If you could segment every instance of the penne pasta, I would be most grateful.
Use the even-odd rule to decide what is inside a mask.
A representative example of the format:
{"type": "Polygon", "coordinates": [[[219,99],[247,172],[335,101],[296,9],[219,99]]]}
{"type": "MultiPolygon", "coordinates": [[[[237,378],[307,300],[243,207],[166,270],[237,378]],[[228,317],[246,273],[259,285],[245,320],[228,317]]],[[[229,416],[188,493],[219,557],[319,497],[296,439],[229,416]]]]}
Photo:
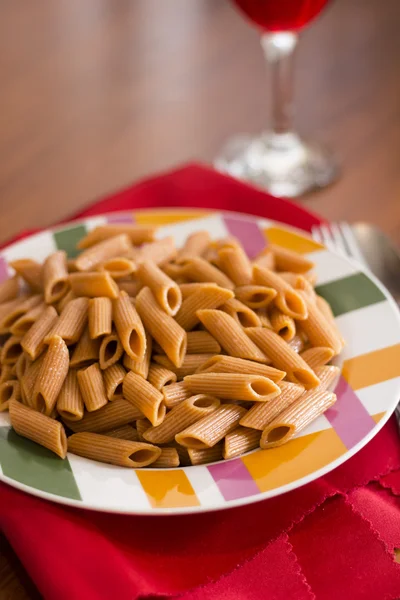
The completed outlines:
{"type": "Polygon", "coordinates": [[[166,238],[152,242],[152,243],[145,244],[139,249],[135,255],[135,259],[138,264],[144,261],[151,261],[161,266],[170,261],[175,259],[177,255],[177,251],[175,247],[174,239],[171,237],[166,237],[166,238]]]}
{"type": "Polygon", "coordinates": [[[96,339],[103,336],[111,334],[112,328],[112,303],[110,298],[106,297],[97,297],[89,300],[88,309],[88,315],[89,331],[91,339],[96,339]]]}
{"type": "Polygon", "coordinates": [[[164,419],[166,410],[163,401],[163,397],[162,393],[141,377],[133,372],[129,372],[125,377],[123,383],[123,397],[130,402],[147,417],[153,426],[160,424],[164,419]]]}
{"type": "Polygon", "coordinates": [[[138,433],[136,429],[130,425],[125,425],[120,427],[119,427],[109,431],[104,432],[103,434],[111,437],[133,441],[139,441],[138,433]]]}
{"type": "Polygon", "coordinates": [[[276,290],[277,294],[274,300],[275,305],[284,313],[295,319],[304,320],[307,316],[307,306],[302,296],[297,292],[282,278],[271,270],[254,265],[253,268],[253,280],[255,284],[274,288],[276,290]]]}
{"type": "Polygon", "coordinates": [[[39,317],[46,308],[46,306],[43,302],[34,307],[25,314],[20,317],[10,328],[10,333],[17,336],[24,336],[29,330],[39,317]]]}
{"type": "Polygon", "coordinates": [[[79,271],[89,271],[106,260],[122,256],[128,256],[131,254],[132,248],[131,242],[126,234],[121,234],[105,239],[91,246],[83,251],[75,260],[75,268],[79,271]]]}
{"type": "Polygon", "coordinates": [[[272,271],[276,271],[275,259],[274,255],[269,246],[261,251],[256,257],[253,261],[253,264],[256,264],[261,267],[264,267],[272,271]]]}
{"type": "Polygon", "coordinates": [[[57,411],[62,419],[67,419],[71,421],[77,421],[83,418],[84,410],[84,404],[82,395],[79,386],[77,374],[77,371],[70,369],[62,386],[57,399],[57,411]]]}
{"type": "Polygon", "coordinates": [[[213,284],[203,284],[203,286],[192,293],[182,302],[182,305],[176,316],[176,321],[181,327],[187,331],[189,331],[195,327],[199,322],[197,311],[204,309],[215,309],[224,304],[234,297],[233,291],[219,287],[213,284]]]}
{"type": "Polygon", "coordinates": [[[320,379],[320,383],[318,387],[319,391],[334,391],[333,389],[337,382],[340,375],[340,370],[338,367],[331,365],[323,365],[315,368],[315,372],[319,379],[320,379]]]}
{"type": "Polygon", "coordinates": [[[178,380],[183,378],[196,372],[198,368],[214,355],[209,353],[205,354],[186,354],[186,355],[181,366],[176,368],[166,355],[153,355],[153,360],[158,364],[168,369],[176,374],[178,380]]]}
{"type": "Polygon", "coordinates": [[[117,332],[120,341],[126,354],[135,361],[140,361],[144,358],[146,350],[146,336],[143,324],[135,308],[132,304],[127,293],[122,291],[118,297],[113,302],[113,319],[117,332]]]}
{"type": "Polygon", "coordinates": [[[27,313],[38,304],[42,303],[43,299],[42,295],[34,295],[30,296],[24,295],[17,298],[16,299],[0,305],[0,333],[8,333],[15,322],[27,313]]]}
{"type": "Polygon", "coordinates": [[[61,250],[59,250],[48,256],[43,264],[42,271],[42,282],[44,293],[44,299],[47,304],[53,304],[60,300],[68,291],[69,287],[66,252],[61,250]]]}
{"type": "Polygon", "coordinates": [[[323,297],[316,295],[315,298],[316,305],[325,318],[330,324],[333,329],[341,341],[343,347],[345,346],[345,342],[340,332],[336,323],[334,315],[331,308],[329,304],[323,297]]]}
{"type": "Polygon", "coordinates": [[[11,423],[13,428],[17,434],[33,441],[48,449],[61,458],[65,458],[67,451],[67,441],[64,429],[61,423],[29,408],[14,400],[9,403],[9,408],[11,423]]]}
{"type": "Polygon", "coordinates": [[[12,335],[8,339],[3,346],[1,350],[0,356],[0,360],[3,365],[14,365],[23,351],[21,344],[22,337],[12,335]]]}
{"type": "Polygon", "coordinates": [[[241,426],[258,430],[262,430],[280,414],[285,409],[289,406],[303,394],[305,388],[301,385],[287,382],[281,382],[279,385],[281,393],[268,403],[255,403],[239,422],[241,426]]]}
{"type": "MultiPolygon", "coordinates": [[[[14,366],[15,366],[15,370],[17,379],[20,381],[25,374],[27,369],[30,365],[32,361],[31,360],[27,355],[25,352],[22,352],[14,366]]],[[[1,383],[1,378],[0,381],[1,383]]]]}
{"type": "Polygon", "coordinates": [[[44,360],[46,354],[42,354],[39,358],[30,364],[26,369],[24,375],[20,378],[21,388],[21,394],[23,403],[30,407],[34,408],[32,400],[33,392],[36,381],[44,360]]]}
{"type": "Polygon", "coordinates": [[[51,340],[49,344],[35,381],[31,402],[34,409],[49,416],[51,415],[56,404],[57,399],[68,372],[69,366],[69,356],[68,349],[63,339],[58,336],[54,336],[51,340]]]}
{"type": "Polygon", "coordinates": [[[54,307],[49,306],[42,312],[35,322],[22,338],[21,342],[21,346],[24,352],[28,355],[30,359],[34,361],[38,358],[45,348],[45,343],[44,341],[46,337],[53,328],[57,320],[57,312],[54,307]]]}
{"type": "Polygon", "coordinates": [[[77,376],[79,388],[87,411],[90,412],[96,411],[104,406],[108,403],[108,400],[101,370],[98,363],[95,363],[87,368],[78,371],[77,376]]]}
{"type": "Polygon", "coordinates": [[[187,354],[218,354],[221,350],[219,343],[206,331],[193,331],[187,333],[187,354]]]}
{"type": "Polygon", "coordinates": [[[245,286],[251,284],[252,280],[252,266],[245,252],[240,248],[223,248],[218,251],[219,263],[219,267],[236,286],[245,286]]]}
{"type": "Polygon", "coordinates": [[[261,327],[261,322],[259,318],[255,312],[250,308],[235,298],[230,299],[219,308],[225,312],[237,321],[242,328],[251,327],[261,327]]]}
{"type": "Polygon", "coordinates": [[[182,382],[174,383],[166,385],[161,389],[163,396],[165,405],[169,410],[191,396],[191,393],[183,380],[182,382]]]}
{"type": "Polygon", "coordinates": [[[10,262],[10,265],[19,276],[26,282],[33,292],[41,293],[43,289],[42,282],[42,265],[36,261],[31,259],[19,259],[10,262]]]}
{"type": "Polygon", "coordinates": [[[267,365],[240,358],[222,355],[216,355],[211,357],[197,369],[196,373],[240,373],[255,375],[259,375],[267,378],[278,384],[286,376],[286,372],[267,365]]]}
{"type": "Polygon", "coordinates": [[[296,334],[293,339],[289,342],[288,341],[288,346],[294,351],[297,353],[301,353],[304,349],[306,346],[304,338],[304,336],[297,334],[296,334]]]}
{"type": "Polygon", "coordinates": [[[63,420],[68,428],[75,432],[103,432],[124,426],[138,419],[143,418],[143,413],[129,402],[122,398],[106,404],[100,409],[93,412],[86,412],[81,420],[77,421],[73,421],[64,418],[63,420]]]}
{"type": "Polygon", "coordinates": [[[195,256],[202,256],[208,248],[210,244],[211,240],[210,236],[208,231],[198,231],[188,236],[183,247],[182,248],[179,253],[179,258],[185,258],[195,256]]]}
{"type": "Polygon", "coordinates": [[[277,307],[273,307],[269,315],[272,328],[281,338],[287,342],[291,341],[295,337],[296,331],[296,325],[294,319],[288,315],[281,312],[277,307]]]}
{"type": "Polygon", "coordinates": [[[61,299],[56,305],[56,308],[59,315],[67,304],[73,300],[77,298],[77,296],[71,291],[73,290],[69,290],[61,299]]]}
{"type": "Polygon", "coordinates": [[[146,350],[144,355],[141,360],[134,360],[129,356],[125,353],[123,360],[124,367],[128,370],[132,371],[146,379],[148,378],[148,375],[151,357],[152,351],[152,339],[150,335],[146,332],[146,350]]]}
{"type": "Polygon", "coordinates": [[[236,428],[240,420],[244,415],[246,410],[240,406],[232,404],[223,404],[211,413],[188,427],[175,436],[176,441],[181,445],[188,448],[199,449],[209,448],[214,446],[228,434],[236,428]]]}
{"type": "Polygon", "coordinates": [[[316,301],[316,295],[313,287],[309,281],[303,275],[295,273],[287,272],[280,272],[279,275],[296,290],[301,290],[309,296],[311,300],[316,301]]]}
{"type": "Polygon", "coordinates": [[[314,267],[314,263],[303,255],[291,250],[275,244],[269,244],[268,248],[274,253],[275,266],[278,271],[290,271],[296,273],[304,273],[309,271],[314,267]]]}
{"type": "Polygon", "coordinates": [[[144,243],[153,241],[156,228],[152,227],[143,227],[135,225],[123,224],[108,224],[99,226],[92,230],[78,242],[77,247],[79,249],[85,249],[107,239],[120,235],[126,235],[129,239],[132,245],[140,245],[144,243]]]}
{"type": "Polygon", "coordinates": [[[182,303],[182,296],[179,286],[169,277],[155,264],[151,261],[143,261],[138,268],[137,275],[138,277],[144,285],[149,287],[161,308],[169,315],[174,316],[178,311],[182,303]]]}
{"type": "Polygon", "coordinates": [[[179,455],[177,449],[173,448],[162,448],[159,458],[150,465],[153,468],[170,468],[179,467],[180,463],[179,455]]]}
{"type": "Polygon", "coordinates": [[[118,286],[107,271],[101,272],[93,272],[85,273],[78,272],[69,274],[69,280],[72,292],[77,296],[83,296],[92,298],[100,296],[111,298],[115,298],[119,295],[119,290],[118,286]]]}
{"type": "MultiPolygon", "coordinates": [[[[187,449],[188,457],[191,465],[199,465],[206,464],[218,461],[222,458],[223,444],[218,443],[214,446],[210,448],[198,449],[191,448],[187,449]]],[[[182,450],[186,450],[183,447],[182,450]]],[[[180,458],[180,459],[182,463],[182,459],[180,458]]],[[[178,452],[179,455],[179,449],[178,452]]]]}
{"type": "Polygon", "coordinates": [[[334,352],[332,348],[324,347],[312,347],[299,353],[301,357],[314,371],[318,367],[325,365],[333,358],[334,352]]]}
{"type": "Polygon", "coordinates": [[[163,387],[176,382],[177,378],[176,374],[172,371],[162,366],[155,363],[151,363],[150,366],[147,378],[148,382],[156,388],[157,390],[162,391],[163,387]]]}
{"type": "Polygon", "coordinates": [[[118,286],[121,291],[125,291],[130,297],[136,297],[139,292],[143,287],[143,285],[140,281],[136,280],[118,280],[117,282],[118,286]]]}
{"type": "Polygon", "coordinates": [[[19,381],[15,380],[9,380],[0,384],[0,412],[8,410],[10,402],[13,400],[19,402],[21,401],[21,387],[19,381]]]}
{"type": "Polygon", "coordinates": [[[73,352],[70,361],[70,368],[83,368],[88,366],[99,360],[100,340],[98,339],[91,339],[88,327],[86,327],[73,352]]]}
{"type": "MultiPolygon", "coordinates": [[[[12,365],[5,365],[1,364],[0,380],[0,384],[7,381],[11,379],[13,379],[12,370],[12,365]]],[[[17,362],[22,358],[20,357],[17,362]]],[[[20,355],[23,356],[23,354],[20,355]]]]}
{"type": "Polygon", "coordinates": [[[101,341],[99,352],[99,364],[101,369],[104,370],[117,362],[121,357],[123,353],[123,348],[121,343],[115,331],[114,331],[109,335],[105,336],[101,341]]]}
{"type": "Polygon", "coordinates": [[[118,364],[114,364],[109,367],[103,371],[103,377],[106,394],[108,400],[113,401],[123,396],[122,392],[122,388],[123,380],[126,374],[125,370],[122,366],[118,364]]]}
{"type": "Polygon", "coordinates": [[[74,434],[68,438],[68,451],[74,454],[95,460],[116,465],[134,468],[138,468],[147,466],[154,462],[161,454],[161,450],[155,446],[148,444],[121,439],[95,433],[82,432],[74,434]]]}
{"type": "Polygon", "coordinates": [[[124,278],[129,276],[136,271],[136,266],[134,262],[130,259],[123,257],[115,257],[106,260],[100,263],[96,266],[96,270],[101,271],[106,271],[110,274],[112,278],[116,280],[124,278]]]}
{"type": "Polygon", "coordinates": [[[70,301],[64,308],[52,328],[46,336],[44,340],[45,343],[49,343],[52,339],[54,337],[58,336],[64,340],[67,345],[71,345],[77,342],[82,335],[87,323],[88,317],[88,299],[83,297],[70,301]]]}
{"type": "Polygon", "coordinates": [[[332,348],[335,356],[341,353],[342,347],[342,339],[336,328],[325,317],[319,309],[318,306],[307,298],[306,300],[307,304],[308,314],[307,318],[301,322],[301,329],[309,340],[312,346],[332,348]]]}
{"type": "MultiPolygon", "coordinates": [[[[185,283],[181,283],[179,286],[182,294],[182,299],[185,299],[194,293],[200,290],[207,290],[210,286],[214,288],[218,287],[216,283],[206,283],[190,282],[185,283]]],[[[175,265],[178,266],[180,265],[175,265]]]]}
{"type": "Polygon", "coordinates": [[[277,295],[276,290],[271,287],[260,285],[256,285],[245,285],[235,288],[235,295],[237,299],[250,308],[255,309],[265,307],[270,305],[277,295]]]}
{"type": "MultiPolygon", "coordinates": [[[[272,325],[268,315],[267,308],[268,307],[265,307],[257,309],[256,308],[255,312],[260,321],[261,327],[266,327],[270,329],[272,329],[272,325]]],[[[258,325],[253,325],[256,326],[258,325]]]]}
{"type": "Polygon", "coordinates": [[[236,373],[225,373],[204,372],[186,376],[184,379],[186,385],[193,394],[212,394],[222,399],[263,402],[271,400],[275,397],[280,394],[280,389],[276,383],[269,379],[261,375],[255,375],[236,373]]]}
{"type": "Polygon", "coordinates": [[[144,442],[145,440],[143,436],[144,433],[152,426],[150,421],[146,418],[141,418],[143,419],[138,419],[136,422],[136,428],[138,436],[139,441],[140,441],[144,442]]]}
{"type": "Polygon", "coordinates": [[[19,290],[19,279],[18,274],[0,283],[0,303],[4,303],[13,300],[18,296],[19,290]]]}
{"type": "Polygon", "coordinates": [[[224,459],[230,459],[234,458],[259,447],[261,435],[261,432],[254,429],[249,429],[240,425],[235,429],[224,437],[224,445],[222,455],[224,459]]]}
{"type": "Polygon", "coordinates": [[[222,288],[233,289],[235,284],[221,271],[201,257],[189,257],[187,258],[179,259],[178,264],[184,267],[182,274],[193,282],[213,282],[222,288]]]}

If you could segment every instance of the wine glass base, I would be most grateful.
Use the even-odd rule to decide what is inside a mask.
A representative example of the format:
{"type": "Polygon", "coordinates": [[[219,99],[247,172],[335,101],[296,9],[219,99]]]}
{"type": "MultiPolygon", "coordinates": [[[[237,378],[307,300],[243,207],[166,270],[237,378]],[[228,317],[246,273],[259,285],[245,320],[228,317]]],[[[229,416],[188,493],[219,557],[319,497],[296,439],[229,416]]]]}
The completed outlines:
{"type": "Polygon", "coordinates": [[[279,197],[297,197],[309,191],[327,186],[337,178],[338,168],[330,153],[316,145],[304,143],[295,133],[276,134],[272,133],[265,133],[258,137],[240,136],[230,140],[214,163],[217,169],[238,178],[252,183],[265,189],[272,194],[279,197]]]}

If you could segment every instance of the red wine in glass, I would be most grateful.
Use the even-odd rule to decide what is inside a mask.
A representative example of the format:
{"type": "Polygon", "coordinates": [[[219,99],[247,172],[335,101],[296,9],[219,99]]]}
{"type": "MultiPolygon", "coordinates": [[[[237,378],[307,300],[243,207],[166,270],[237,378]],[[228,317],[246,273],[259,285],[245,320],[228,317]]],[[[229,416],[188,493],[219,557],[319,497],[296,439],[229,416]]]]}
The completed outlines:
{"type": "Polygon", "coordinates": [[[296,31],[301,29],[317,16],[325,6],[329,0],[233,0],[240,9],[245,13],[247,17],[262,29],[270,31],[296,31]]]}

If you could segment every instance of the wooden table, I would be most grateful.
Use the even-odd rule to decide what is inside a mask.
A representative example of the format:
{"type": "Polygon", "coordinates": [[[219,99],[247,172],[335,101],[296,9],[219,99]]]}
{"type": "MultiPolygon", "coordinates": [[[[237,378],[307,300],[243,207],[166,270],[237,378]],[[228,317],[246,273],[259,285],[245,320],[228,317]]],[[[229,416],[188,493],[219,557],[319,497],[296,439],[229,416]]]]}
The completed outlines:
{"type": "MultiPolygon", "coordinates": [[[[257,34],[225,0],[37,0],[3,1],[0,7],[0,242],[24,229],[49,225],[84,207],[86,203],[151,173],[194,158],[210,162],[229,136],[238,132],[258,133],[267,123],[269,99],[264,64],[257,34]]],[[[400,38],[398,31],[400,4],[399,0],[336,0],[304,35],[299,47],[297,77],[297,125],[302,134],[332,146],[344,168],[340,180],[330,188],[308,196],[298,201],[330,219],[369,220],[400,241],[400,38]]],[[[17,599],[38,597],[4,538],[0,538],[0,598],[17,599]]]]}

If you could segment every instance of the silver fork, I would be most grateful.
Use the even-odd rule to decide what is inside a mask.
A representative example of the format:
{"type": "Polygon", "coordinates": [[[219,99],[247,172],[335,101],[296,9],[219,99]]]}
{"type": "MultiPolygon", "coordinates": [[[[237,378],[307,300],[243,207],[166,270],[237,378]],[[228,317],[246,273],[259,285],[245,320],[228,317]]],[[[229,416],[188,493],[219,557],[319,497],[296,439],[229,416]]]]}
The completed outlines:
{"type": "MultiPolygon", "coordinates": [[[[345,222],[320,225],[312,227],[312,235],[313,239],[325,245],[328,249],[355,260],[368,270],[372,271],[388,289],[400,306],[400,255],[387,237],[377,229],[369,225],[361,223],[353,225],[345,222]]],[[[395,411],[397,422],[400,430],[400,400],[395,411]]]]}

